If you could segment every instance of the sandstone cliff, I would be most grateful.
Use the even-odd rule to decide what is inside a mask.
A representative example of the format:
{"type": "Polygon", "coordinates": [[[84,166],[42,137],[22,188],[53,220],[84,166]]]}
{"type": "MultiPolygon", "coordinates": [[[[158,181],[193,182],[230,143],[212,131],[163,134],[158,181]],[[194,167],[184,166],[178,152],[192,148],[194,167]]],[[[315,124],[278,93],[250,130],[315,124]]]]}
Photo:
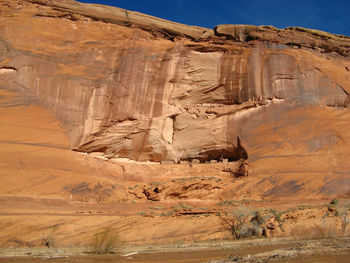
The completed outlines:
{"type": "MultiPolygon", "coordinates": [[[[229,238],[229,233],[222,228],[217,212],[227,205],[248,205],[252,207],[275,209],[295,209],[297,204],[315,206],[307,210],[285,213],[289,225],[314,225],[325,218],[340,230],[341,224],[333,208],[333,216],[327,207],[331,198],[339,198],[341,204],[348,210],[350,191],[350,120],[349,103],[350,81],[350,41],[349,37],[296,27],[280,29],[269,26],[219,25],[212,29],[184,25],[126,10],[98,5],[89,5],[70,0],[0,0],[0,247],[42,245],[42,236],[55,235],[58,246],[86,245],[93,235],[108,227],[118,228],[123,240],[133,242],[159,242],[229,238]]],[[[283,232],[278,218],[269,225],[268,232],[287,235],[294,231],[292,227],[283,232]]]]}
{"type": "Polygon", "coordinates": [[[64,126],[68,136],[71,150],[99,154],[107,159],[122,158],[139,161],[167,162],[224,160],[235,161],[249,157],[250,168],[253,174],[282,174],[297,177],[308,174],[326,182],[325,190],[333,193],[349,191],[349,164],[348,160],[350,136],[348,130],[350,126],[349,103],[350,81],[350,38],[318,31],[294,27],[279,29],[269,26],[221,25],[211,29],[183,25],[121,9],[98,5],[89,5],[69,0],[21,0],[15,1],[1,0],[0,37],[0,88],[21,94],[14,103],[43,105],[52,111],[64,126]],[[237,143],[238,137],[242,142],[242,146],[237,143]],[[246,154],[242,158],[242,148],[246,154]]]}

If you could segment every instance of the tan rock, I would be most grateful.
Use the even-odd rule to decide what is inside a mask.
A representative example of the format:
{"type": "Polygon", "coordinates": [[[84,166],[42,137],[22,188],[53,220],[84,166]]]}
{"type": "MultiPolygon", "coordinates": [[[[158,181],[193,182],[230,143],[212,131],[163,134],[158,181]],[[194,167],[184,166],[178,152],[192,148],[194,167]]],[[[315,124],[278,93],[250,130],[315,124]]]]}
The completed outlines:
{"type": "Polygon", "coordinates": [[[341,217],[329,216],[323,220],[329,212],[323,205],[336,197],[347,211],[340,197],[350,198],[349,163],[350,122],[349,105],[350,79],[349,38],[318,31],[300,28],[277,29],[270,26],[253,26],[231,25],[219,26],[214,30],[188,26],[121,9],[98,5],[88,5],[69,0],[0,0],[0,221],[4,222],[0,236],[0,247],[42,246],[42,235],[54,232],[59,248],[73,245],[86,246],[93,236],[104,228],[117,227],[125,241],[133,244],[231,238],[223,229],[217,214],[218,204],[245,204],[261,208],[293,209],[277,218],[270,218],[263,227],[267,236],[314,234],[315,230],[348,235],[349,229],[341,233],[341,217]],[[296,210],[296,204],[305,204],[306,200],[320,208],[296,210]]]}
{"type": "Polygon", "coordinates": [[[288,174],[287,179],[279,175],[278,180],[281,185],[270,192],[260,189],[267,195],[291,195],[293,190],[303,192],[304,174],[308,175],[316,185],[319,179],[329,183],[319,191],[329,194],[341,193],[346,194],[349,190],[347,182],[349,168],[348,155],[349,130],[350,123],[348,111],[350,86],[348,48],[349,38],[301,28],[289,28],[281,30],[268,26],[222,25],[216,27],[214,33],[208,29],[186,26],[122,9],[96,5],[87,5],[72,1],[13,1],[1,0],[0,32],[1,87],[21,93],[20,104],[34,103],[47,107],[63,124],[68,136],[71,149],[86,153],[98,153],[105,159],[125,158],[136,161],[167,162],[172,161],[176,163],[195,159],[205,162],[212,160],[219,162],[230,162],[244,159],[236,137],[241,139],[243,148],[248,157],[249,175],[288,174]],[[339,44],[332,53],[322,53],[325,43],[331,45],[339,44]],[[300,44],[298,50],[292,47],[300,44]]]}

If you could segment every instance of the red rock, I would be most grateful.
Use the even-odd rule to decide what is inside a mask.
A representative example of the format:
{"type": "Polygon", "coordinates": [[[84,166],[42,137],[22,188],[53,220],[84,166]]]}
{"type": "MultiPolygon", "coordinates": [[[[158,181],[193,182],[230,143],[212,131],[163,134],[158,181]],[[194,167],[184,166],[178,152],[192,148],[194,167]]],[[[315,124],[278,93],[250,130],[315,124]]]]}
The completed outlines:
{"type": "MultiPolygon", "coordinates": [[[[60,222],[57,239],[63,247],[86,240],[103,228],[114,224],[123,231],[123,238],[134,243],[193,238],[197,240],[223,238],[222,227],[216,215],[217,202],[231,203],[235,200],[268,200],[257,205],[276,205],[300,202],[337,196],[350,197],[349,160],[350,125],[349,102],[350,82],[349,38],[324,32],[300,28],[277,29],[269,26],[220,25],[212,29],[188,26],[121,9],[98,5],[88,5],[68,0],[0,0],[0,208],[3,225],[0,246],[9,246],[12,239],[27,242],[28,246],[39,245],[43,229],[51,229],[53,222],[60,222]],[[193,202],[193,209],[178,212],[179,217],[171,217],[169,203],[193,202]],[[164,215],[141,213],[149,200],[159,202],[164,209],[164,215]],[[212,214],[196,218],[195,225],[191,214],[212,214]]],[[[286,234],[293,232],[294,221],[307,220],[312,224],[324,216],[326,207],[312,214],[301,212],[286,215],[286,234]]],[[[283,233],[278,221],[267,222],[267,235],[283,233]]]]}
{"type": "Polygon", "coordinates": [[[0,87],[21,93],[21,104],[33,103],[47,107],[64,126],[69,138],[70,148],[76,151],[101,154],[104,158],[125,158],[138,161],[173,162],[197,160],[203,162],[236,161],[242,158],[236,138],[241,138],[243,148],[249,157],[248,162],[251,176],[283,175],[275,183],[279,186],[267,191],[266,195],[286,196],[296,193],[308,193],[304,186],[311,182],[318,187],[320,195],[343,194],[349,192],[349,134],[350,122],[348,109],[350,88],[349,67],[349,38],[319,31],[297,28],[277,29],[269,26],[219,25],[214,30],[184,25],[121,9],[104,6],[82,4],[74,1],[24,0],[12,1],[2,0],[0,23],[0,87]]]}

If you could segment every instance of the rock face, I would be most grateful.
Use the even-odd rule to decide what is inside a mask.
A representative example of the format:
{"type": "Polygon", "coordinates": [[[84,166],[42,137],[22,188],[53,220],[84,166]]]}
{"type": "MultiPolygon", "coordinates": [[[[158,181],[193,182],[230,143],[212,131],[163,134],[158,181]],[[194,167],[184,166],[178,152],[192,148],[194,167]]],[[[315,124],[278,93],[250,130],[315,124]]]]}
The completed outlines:
{"type": "MultiPolygon", "coordinates": [[[[178,24],[122,9],[96,5],[88,5],[68,0],[63,1],[43,0],[0,0],[0,88],[21,93],[22,103],[36,103],[48,107],[66,128],[72,150],[90,153],[99,152],[108,158],[126,158],[138,161],[173,162],[197,160],[201,162],[248,159],[255,176],[264,173],[282,173],[297,175],[301,173],[322,174],[329,185],[325,191],[347,192],[350,184],[349,173],[350,116],[348,111],[350,86],[350,38],[302,28],[289,28],[282,30],[271,27],[260,27],[240,25],[219,25],[212,30],[178,24]],[[328,174],[341,177],[340,181],[327,180],[328,174]],[[344,188],[335,190],[332,186],[344,188]]],[[[273,191],[283,191],[283,187],[273,191]]]]}
{"type": "MultiPolygon", "coordinates": [[[[245,205],[262,208],[289,209],[297,204],[315,204],[316,211],[290,212],[281,218],[290,224],[283,225],[283,235],[293,233],[297,217],[301,225],[313,225],[326,217],[334,221],[341,228],[339,218],[329,216],[330,210],[323,211],[325,199],[336,198],[348,210],[348,205],[341,197],[350,198],[350,120],[349,103],[350,79],[349,38],[318,31],[300,28],[277,29],[270,26],[220,25],[212,29],[188,26],[121,9],[98,5],[89,5],[69,0],[0,0],[0,222],[0,247],[42,246],[43,237],[55,235],[58,247],[77,245],[84,248],[94,235],[116,225],[124,241],[160,243],[194,239],[199,240],[230,238],[223,229],[217,213],[228,205],[245,205]]],[[[271,234],[281,234],[280,220],[270,220],[266,226],[271,234]]]]}

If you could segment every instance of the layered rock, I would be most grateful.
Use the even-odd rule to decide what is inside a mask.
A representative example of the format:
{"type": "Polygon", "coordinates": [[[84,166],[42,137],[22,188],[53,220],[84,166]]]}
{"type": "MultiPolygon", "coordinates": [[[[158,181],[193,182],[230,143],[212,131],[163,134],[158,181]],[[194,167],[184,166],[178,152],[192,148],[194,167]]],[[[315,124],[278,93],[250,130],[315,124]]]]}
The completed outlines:
{"type": "Polygon", "coordinates": [[[246,205],[259,208],[289,210],[282,218],[285,222],[282,233],[279,220],[267,220],[266,225],[273,235],[295,233],[292,226],[323,223],[325,216],[341,227],[336,212],[319,208],[335,197],[346,210],[349,204],[341,198],[350,196],[349,156],[350,128],[349,99],[350,83],[349,38],[313,30],[298,28],[277,29],[270,26],[220,25],[212,29],[187,26],[121,9],[97,5],[87,5],[68,0],[0,0],[0,221],[4,222],[0,237],[0,246],[42,246],[43,237],[55,235],[58,247],[80,245],[111,226],[116,227],[125,241],[152,243],[230,238],[229,233],[224,231],[217,213],[231,205],[246,205]],[[299,210],[291,211],[298,203],[303,205],[299,210]],[[317,207],[310,215],[309,205],[317,207]]]}
{"type": "Polygon", "coordinates": [[[49,107],[64,125],[70,140],[71,149],[83,152],[99,152],[108,158],[126,158],[138,161],[175,162],[197,160],[202,162],[226,160],[235,161],[242,158],[242,149],[247,150],[254,173],[299,173],[295,167],[307,173],[338,174],[348,181],[347,146],[350,139],[347,132],[350,122],[348,109],[350,86],[349,38],[318,31],[290,28],[283,30],[267,27],[221,25],[212,30],[178,24],[134,12],[105,6],[81,4],[75,1],[23,0],[13,1],[1,0],[0,37],[0,70],[1,88],[22,93],[22,103],[36,103],[49,107]],[[237,143],[237,138],[241,138],[242,146],[237,143]]]}

